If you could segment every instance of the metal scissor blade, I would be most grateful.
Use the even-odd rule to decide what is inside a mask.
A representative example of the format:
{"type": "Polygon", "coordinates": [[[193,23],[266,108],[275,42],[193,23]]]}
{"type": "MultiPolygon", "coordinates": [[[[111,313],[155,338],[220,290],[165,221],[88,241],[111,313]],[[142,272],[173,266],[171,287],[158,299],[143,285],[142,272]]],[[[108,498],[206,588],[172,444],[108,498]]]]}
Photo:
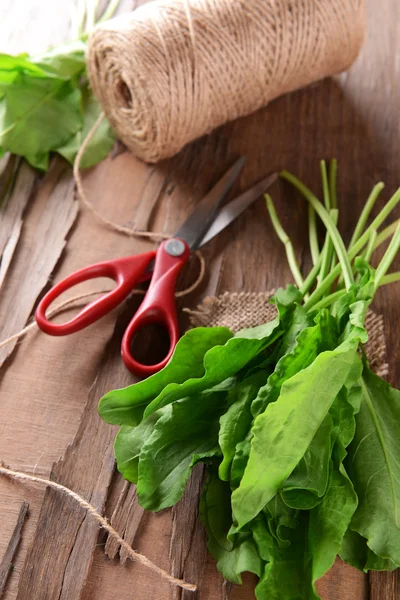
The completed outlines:
{"type": "Polygon", "coordinates": [[[176,233],[174,237],[180,238],[187,242],[191,250],[195,250],[204,236],[213,221],[221,203],[225,198],[243,167],[247,157],[243,156],[236,161],[220,180],[198,204],[195,209],[176,233]]]}
{"type": "Polygon", "coordinates": [[[268,189],[278,178],[278,174],[274,173],[259,182],[238,197],[227,204],[219,211],[218,215],[199,244],[199,247],[201,247],[217,235],[231,223],[268,189]]]}

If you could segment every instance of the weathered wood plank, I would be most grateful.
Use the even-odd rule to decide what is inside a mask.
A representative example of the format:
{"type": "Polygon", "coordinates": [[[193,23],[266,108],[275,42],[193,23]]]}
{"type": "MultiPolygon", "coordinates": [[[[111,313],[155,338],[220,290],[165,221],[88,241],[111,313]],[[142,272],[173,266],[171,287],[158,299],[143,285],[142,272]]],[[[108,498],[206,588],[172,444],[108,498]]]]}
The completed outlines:
{"type": "MultiPolygon", "coordinates": [[[[29,243],[26,244],[13,271],[8,278],[0,297],[0,340],[6,339],[21,330],[28,319],[39,295],[48,282],[49,277],[56,265],[66,244],[66,237],[78,213],[78,204],[74,196],[74,183],[70,170],[64,162],[56,160],[43,183],[43,189],[50,188],[51,192],[48,196],[29,243]]],[[[15,193],[8,204],[13,217],[11,239],[14,250],[21,226],[21,215],[29,196],[28,188],[32,187],[33,170],[24,165],[21,175],[21,187],[17,184],[15,193]]],[[[17,340],[0,349],[0,365],[9,356],[15,347],[17,340]]],[[[9,259],[10,237],[4,249],[9,259]]]]}
{"type": "Polygon", "coordinates": [[[22,531],[29,508],[29,503],[25,500],[21,506],[17,521],[9,543],[0,565],[0,598],[1,598],[5,589],[13,564],[14,559],[21,541],[22,531]]]}
{"type": "MultiPolygon", "coordinates": [[[[37,173],[30,167],[23,163],[16,176],[16,180],[11,193],[9,197],[6,197],[0,207],[0,255],[1,259],[0,266],[0,291],[3,284],[21,233],[24,212],[31,197],[34,185],[37,178],[37,173]]],[[[15,166],[11,163],[5,167],[7,171],[12,173],[15,166]]],[[[4,182],[7,187],[11,182],[4,182]]]]}
{"type": "MultiPolygon", "coordinates": [[[[17,599],[24,600],[28,597],[33,600],[76,600],[80,599],[91,563],[93,549],[99,533],[98,525],[86,515],[85,510],[78,506],[72,506],[69,498],[61,497],[55,490],[47,489],[43,502],[35,535],[22,572],[17,599]]],[[[124,367],[118,355],[117,349],[120,344],[122,326],[127,323],[125,318],[117,326],[115,333],[106,351],[104,360],[100,366],[99,375],[91,389],[79,428],[73,442],[67,449],[62,459],[53,465],[51,478],[76,491],[102,513],[114,468],[113,442],[115,435],[115,428],[108,426],[98,418],[96,408],[99,397],[110,387],[121,381],[126,385],[131,381],[131,377],[124,367]]]]}

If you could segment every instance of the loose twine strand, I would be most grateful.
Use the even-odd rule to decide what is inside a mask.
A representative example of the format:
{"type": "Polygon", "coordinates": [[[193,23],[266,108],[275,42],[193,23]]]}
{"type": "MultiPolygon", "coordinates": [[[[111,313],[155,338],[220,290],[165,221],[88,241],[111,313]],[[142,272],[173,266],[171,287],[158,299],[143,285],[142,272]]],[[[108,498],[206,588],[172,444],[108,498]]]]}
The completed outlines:
{"type": "Polygon", "coordinates": [[[145,556],[135,551],[94,507],[78,494],[72,490],[52,480],[41,478],[21,472],[10,469],[0,464],[0,474],[13,480],[19,480],[24,482],[35,483],[49,487],[73,499],[79,505],[113,538],[124,548],[131,559],[143,565],[159,575],[163,579],[173,585],[192,592],[196,591],[196,585],[189,583],[184,580],[175,577],[156,565],[145,556]]]}

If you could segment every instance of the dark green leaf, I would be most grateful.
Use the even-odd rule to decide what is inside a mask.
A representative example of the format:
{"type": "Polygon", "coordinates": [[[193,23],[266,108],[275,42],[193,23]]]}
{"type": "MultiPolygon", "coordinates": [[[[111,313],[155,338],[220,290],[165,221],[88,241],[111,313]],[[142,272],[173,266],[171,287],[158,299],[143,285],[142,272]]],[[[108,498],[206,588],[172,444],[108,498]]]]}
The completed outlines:
{"type": "Polygon", "coordinates": [[[277,492],[302,458],[330,408],[336,396],[346,381],[357,353],[357,343],[344,343],[336,349],[319,354],[312,364],[292,377],[283,384],[278,400],[269,404],[264,412],[256,418],[252,430],[253,435],[249,460],[239,487],[233,492],[232,499],[233,512],[241,528],[258,514],[277,492]]]}
{"type": "Polygon", "coordinates": [[[169,405],[155,424],[151,436],[147,438],[140,451],[139,460],[137,491],[140,504],[145,508],[157,511],[176,503],[181,497],[190,474],[192,466],[201,460],[219,455],[218,438],[219,418],[227,406],[227,392],[210,392],[196,395],[169,405]]]}
{"type": "Polygon", "coordinates": [[[86,44],[80,40],[76,40],[50,50],[44,54],[34,57],[31,61],[31,66],[42,70],[48,74],[52,74],[58,78],[68,80],[75,78],[85,73],[86,67],[86,44]]]}
{"type": "Polygon", "coordinates": [[[317,431],[308,448],[299,463],[283,484],[281,494],[282,498],[287,505],[296,509],[310,509],[316,506],[321,500],[327,488],[329,477],[330,462],[332,450],[332,443],[331,436],[333,424],[331,416],[328,414],[317,431]]]}
{"type": "Polygon", "coordinates": [[[81,98],[80,91],[68,82],[54,78],[33,78],[27,75],[20,73],[13,82],[5,88],[4,93],[5,109],[1,125],[2,133],[2,145],[5,150],[24,156],[34,167],[44,169],[48,167],[49,152],[63,144],[82,127],[82,120],[80,104],[81,98]]]}
{"type": "Polygon", "coordinates": [[[367,539],[368,546],[378,556],[389,559],[400,565],[400,523],[399,519],[400,503],[400,462],[398,458],[400,454],[400,391],[393,388],[386,382],[371,372],[366,364],[361,381],[362,397],[360,411],[356,416],[356,432],[349,450],[348,463],[348,471],[359,499],[359,504],[352,521],[351,528],[367,539]]]}
{"type": "MultiPolygon", "coordinates": [[[[57,152],[73,164],[77,153],[85,139],[97,120],[102,110],[94,95],[86,88],[82,92],[83,128],[79,131],[62,146],[57,148],[57,152]]],[[[105,117],[98,127],[86,147],[80,163],[80,168],[88,168],[102,161],[108,154],[114,145],[115,139],[111,128],[105,117]]]]}
{"type": "Polygon", "coordinates": [[[324,575],[332,566],[342,546],[343,539],[357,505],[357,497],[354,491],[353,486],[342,465],[339,470],[335,466],[332,470],[328,489],[320,504],[310,511],[308,540],[310,552],[312,553],[312,577],[313,583],[324,575]]]}
{"type": "Polygon", "coordinates": [[[230,402],[231,404],[228,410],[220,419],[219,443],[223,454],[223,460],[219,467],[219,476],[222,480],[229,481],[231,463],[235,454],[236,445],[244,439],[251,427],[253,419],[250,409],[251,403],[257,394],[260,387],[265,381],[267,377],[265,371],[261,370],[254,373],[249,377],[238,383],[229,393],[230,402]]]}
{"type": "Polygon", "coordinates": [[[233,335],[227,328],[198,328],[187,332],[179,341],[175,349],[172,359],[164,369],[145,380],[122,389],[111,391],[100,400],[99,407],[100,416],[108,423],[117,424],[136,425],[142,420],[144,409],[151,401],[162,393],[174,392],[181,398],[185,396],[185,391],[180,396],[181,384],[187,380],[191,381],[203,377],[205,371],[203,363],[204,357],[207,351],[216,346],[225,344],[233,335]]]}
{"type": "Polygon", "coordinates": [[[208,479],[200,501],[200,517],[208,535],[208,549],[217,562],[217,568],[227,580],[237,584],[242,584],[241,574],[247,571],[252,572],[259,576],[263,573],[264,564],[250,532],[238,534],[235,538],[234,544],[225,537],[231,521],[231,513],[229,497],[229,487],[226,483],[219,481],[215,474],[208,479]]]}

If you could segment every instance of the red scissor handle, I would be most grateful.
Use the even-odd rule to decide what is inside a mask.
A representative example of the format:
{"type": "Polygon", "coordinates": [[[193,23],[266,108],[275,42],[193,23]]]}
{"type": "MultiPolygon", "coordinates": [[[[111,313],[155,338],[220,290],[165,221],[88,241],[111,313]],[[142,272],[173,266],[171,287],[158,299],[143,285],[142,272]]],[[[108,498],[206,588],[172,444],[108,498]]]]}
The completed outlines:
{"type": "Polygon", "coordinates": [[[48,334],[56,336],[71,334],[88,326],[112,310],[126,298],[132,291],[137,283],[149,279],[152,274],[147,268],[156,255],[156,250],[145,253],[114,260],[101,262],[79,270],[64,279],[51,289],[44,297],[39,304],[36,311],[36,320],[39,327],[48,334]],[[113,279],[117,284],[116,288],[89,304],[71,320],[61,324],[56,324],[49,321],[46,316],[46,312],[51,303],[65,291],[82,282],[99,277],[105,277],[113,279]]]}
{"type": "Polygon", "coordinates": [[[147,376],[159,371],[167,364],[171,357],[179,338],[179,331],[175,299],[175,291],[177,278],[181,269],[190,257],[190,250],[185,241],[175,238],[163,242],[157,250],[151,283],[143,301],[127,328],[123,337],[121,351],[123,360],[128,369],[140,376],[147,376]],[[138,362],[132,355],[133,338],[138,331],[149,324],[155,324],[162,325],[168,332],[170,343],[169,350],[166,356],[161,362],[151,365],[145,365],[138,362]]]}

